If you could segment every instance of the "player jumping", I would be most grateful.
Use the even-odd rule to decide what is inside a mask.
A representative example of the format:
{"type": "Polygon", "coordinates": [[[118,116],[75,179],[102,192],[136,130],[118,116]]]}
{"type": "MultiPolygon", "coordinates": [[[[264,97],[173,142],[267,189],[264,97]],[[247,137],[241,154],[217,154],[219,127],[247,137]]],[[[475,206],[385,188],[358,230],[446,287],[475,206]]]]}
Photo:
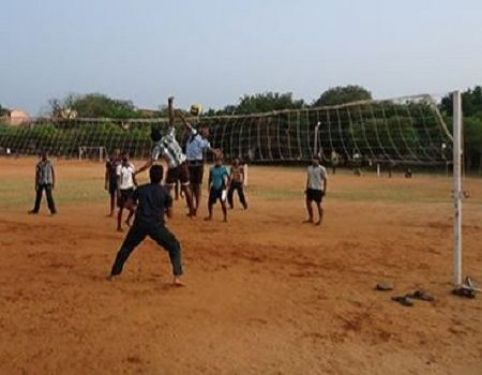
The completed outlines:
{"type": "Polygon", "coordinates": [[[190,184],[190,177],[185,155],[175,136],[174,120],[173,97],[168,98],[169,126],[167,133],[163,137],[159,129],[152,128],[151,133],[151,139],[155,142],[150,159],[135,173],[138,174],[144,171],[153,165],[161,156],[167,164],[168,168],[166,180],[166,184],[171,191],[178,179],[181,184],[181,189],[184,193],[189,211],[189,216],[194,216],[195,212],[193,204],[193,199],[190,184]]]}
{"type": "Polygon", "coordinates": [[[210,151],[215,155],[219,155],[219,150],[211,148],[210,142],[208,141],[209,131],[208,127],[202,127],[199,131],[193,127],[191,123],[186,120],[184,116],[180,111],[176,111],[177,116],[182,120],[188,132],[186,142],[186,155],[189,168],[190,180],[193,193],[193,198],[194,212],[196,213],[199,207],[201,198],[201,188],[204,171],[204,151],[210,151]]]}

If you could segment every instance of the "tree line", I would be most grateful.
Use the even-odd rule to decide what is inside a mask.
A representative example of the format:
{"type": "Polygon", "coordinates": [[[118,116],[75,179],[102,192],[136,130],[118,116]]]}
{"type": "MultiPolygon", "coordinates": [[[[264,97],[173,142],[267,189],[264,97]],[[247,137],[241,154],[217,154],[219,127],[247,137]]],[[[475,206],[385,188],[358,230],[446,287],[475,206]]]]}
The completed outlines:
{"type": "MultiPolygon", "coordinates": [[[[373,99],[370,91],[363,87],[355,85],[349,85],[331,88],[322,93],[315,101],[308,102],[303,99],[294,98],[291,92],[286,93],[268,92],[242,96],[236,104],[231,104],[219,109],[209,109],[203,114],[206,118],[212,116],[253,114],[288,109],[307,109],[317,107],[329,106],[373,99]]],[[[146,110],[136,107],[132,101],[111,98],[102,94],[92,93],[84,95],[69,95],[62,99],[53,99],[49,101],[50,113],[51,117],[64,119],[73,117],[90,118],[109,118],[117,120],[130,119],[158,118],[167,116],[167,109],[164,105],[154,110],[146,110]]],[[[477,170],[482,173],[482,86],[477,86],[466,90],[462,94],[462,98],[464,113],[464,129],[465,161],[468,169],[477,170]]],[[[439,105],[439,109],[449,127],[451,127],[452,119],[452,97],[448,95],[443,97],[439,105]]],[[[404,137],[409,143],[414,142],[407,131],[404,137]]],[[[8,114],[8,110],[0,105],[0,114],[8,114]]],[[[368,124],[365,131],[369,132],[377,126],[368,124]]],[[[360,135],[354,134],[356,140],[360,135]]]]}

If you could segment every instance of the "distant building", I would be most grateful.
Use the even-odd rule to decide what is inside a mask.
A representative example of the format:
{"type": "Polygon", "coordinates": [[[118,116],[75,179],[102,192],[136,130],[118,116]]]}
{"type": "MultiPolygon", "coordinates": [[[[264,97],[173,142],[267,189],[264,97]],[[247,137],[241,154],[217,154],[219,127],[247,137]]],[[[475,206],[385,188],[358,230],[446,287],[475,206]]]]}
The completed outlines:
{"type": "Polygon", "coordinates": [[[77,111],[70,108],[65,108],[60,111],[60,118],[65,119],[74,119],[78,117],[78,113],[77,111]]]}
{"type": "Polygon", "coordinates": [[[27,112],[24,111],[20,109],[12,109],[14,110],[9,110],[5,115],[1,117],[2,122],[6,123],[12,126],[18,126],[22,124],[27,123],[30,121],[30,117],[27,112]]]}

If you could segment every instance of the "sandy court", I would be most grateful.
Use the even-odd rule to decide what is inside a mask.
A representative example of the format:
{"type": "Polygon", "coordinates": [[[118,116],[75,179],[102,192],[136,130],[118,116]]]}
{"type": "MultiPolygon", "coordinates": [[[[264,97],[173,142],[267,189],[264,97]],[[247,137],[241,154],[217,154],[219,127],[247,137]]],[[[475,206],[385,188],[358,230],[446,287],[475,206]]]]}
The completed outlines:
{"type": "MultiPolygon", "coordinates": [[[[113,283],[104,281],[123,236],[115,231],[115,219],[107,218],[108,198],[103,188],[103,164],[56,160],[58,183],[55,193],[60,214],[50,218],[44,200],[40,216],[26,215],[34,200],[33,183],[34,159],[0,159],[0,360],[0,374],[348,374],[359,375],[396,374],[438,374],[482,375],[482,296],[472,301],[450,296],[452,258],[451,181],[443,177],[415,175],[414,180],[351,176],[348,172],[329,177],[329,193],[325,203],[325,222],[321,228],[300,224],[305,217],[302,191],[305,181],[305,168],[255,167],[249,168],[248,212],[237,209],[229,212],[229,223],[222,224],[220,208],[215,206],[213,223],[185,218],[184,203],[176,202],[174,219],[168,223],[183,245],[186,289],[169,288],[170,270],[167,255],[148,240],[131,256],[120,279],[113,283]],[[424,287],[436,296],[435,303],[419,302],[409,309],[390,301],[391,295],[406,293],[418,287],[424,287]],[[374,292],[373,287],[380,280],[392,281],[397,289],[392,293],[374,292]]],[[[482,180],[468,179],[466,183],[472,197],[464,205],[464,272],[482,283],[482,180]]],[[[201,215],[206,214],[206,189],[205,185],[201,215]]]]}

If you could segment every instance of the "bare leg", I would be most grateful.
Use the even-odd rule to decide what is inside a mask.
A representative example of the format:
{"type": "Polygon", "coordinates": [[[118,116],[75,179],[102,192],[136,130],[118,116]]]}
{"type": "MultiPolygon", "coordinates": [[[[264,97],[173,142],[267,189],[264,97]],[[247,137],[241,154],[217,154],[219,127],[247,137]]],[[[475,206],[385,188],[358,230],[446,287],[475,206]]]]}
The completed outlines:
{"type": "Polygon", "coordinates": [[[131,224],[130,222],[133,215],[134,215],[135,211],[133,210],[129,210],[129,213],[127,218],[125,222],[127,226],[130,226],[131,224]]]}
{"type": "Polygon", "coordinates": [[[223,221],[226,222],[227,222],[227,206],[225,201],[222,201],[221,203],[223,215],[223,221]]]}
{"type": "Polygon", "coordinates": [[[206,221],[208,221],[212,220],[213,205],[210,202],[208,205],[208,217],[205,218],[206,221]]]}
{"type": "Polygon", "coordinates": [[[228,190],[227,197],[228,202],[230,209],[233,209],[234,205],[233,198],[233,194],[235,189],[233,184],[232,183],[228,190]]]}
{"type": "Polygon", "coordinates": [[[194,211],[196,214],[199,207],[201,194],[200,185],[198,184],[191,184],[193,196],[193,205],[194,211]]]}
{"type": "Polygon", "coordinates": [[[123,207],[120,207],[118,212],[117,223],[117,231],[121,232],[122,231],[121,220],[122,222],[122,217],[123,207]]]}
{"type": "Polygon", "coordinates": [[[306,206],[308,213],[308,219],[303,222],[305,223],[313,223],[313,211],[312,204],[310,200],[306,199],[306,206]]]}
{"type": "Polygon", "coordinates": [[[179,184],[177,181],[174,186],[175,194],[175,200],[177,201],[179,198],[179,184]]]}
{"type": "Polygon", "coordinates": [[[110,197],[110,212],[109,216],[113,217],[112,216],[114,215],[116,202],[116,198],[115,194],[111,194],[110,197]]]}
{"type": "Polygon", "coordinates": [[[317,225],[321,225],[323,218],[323,214],[324,212],[322,206],[321,208],[321,203],[316,203],[318,211],[319,216],[319,220],[314,224],[317,225]]]}
{"type": "Polygon", "coordinates": [[[196,213],[193,207],[193,197],[190,185],[182,185],[182,189],[184,192],[185,197],[187,205],[189,209],[189,216],[195,216],[196,213]]]}

